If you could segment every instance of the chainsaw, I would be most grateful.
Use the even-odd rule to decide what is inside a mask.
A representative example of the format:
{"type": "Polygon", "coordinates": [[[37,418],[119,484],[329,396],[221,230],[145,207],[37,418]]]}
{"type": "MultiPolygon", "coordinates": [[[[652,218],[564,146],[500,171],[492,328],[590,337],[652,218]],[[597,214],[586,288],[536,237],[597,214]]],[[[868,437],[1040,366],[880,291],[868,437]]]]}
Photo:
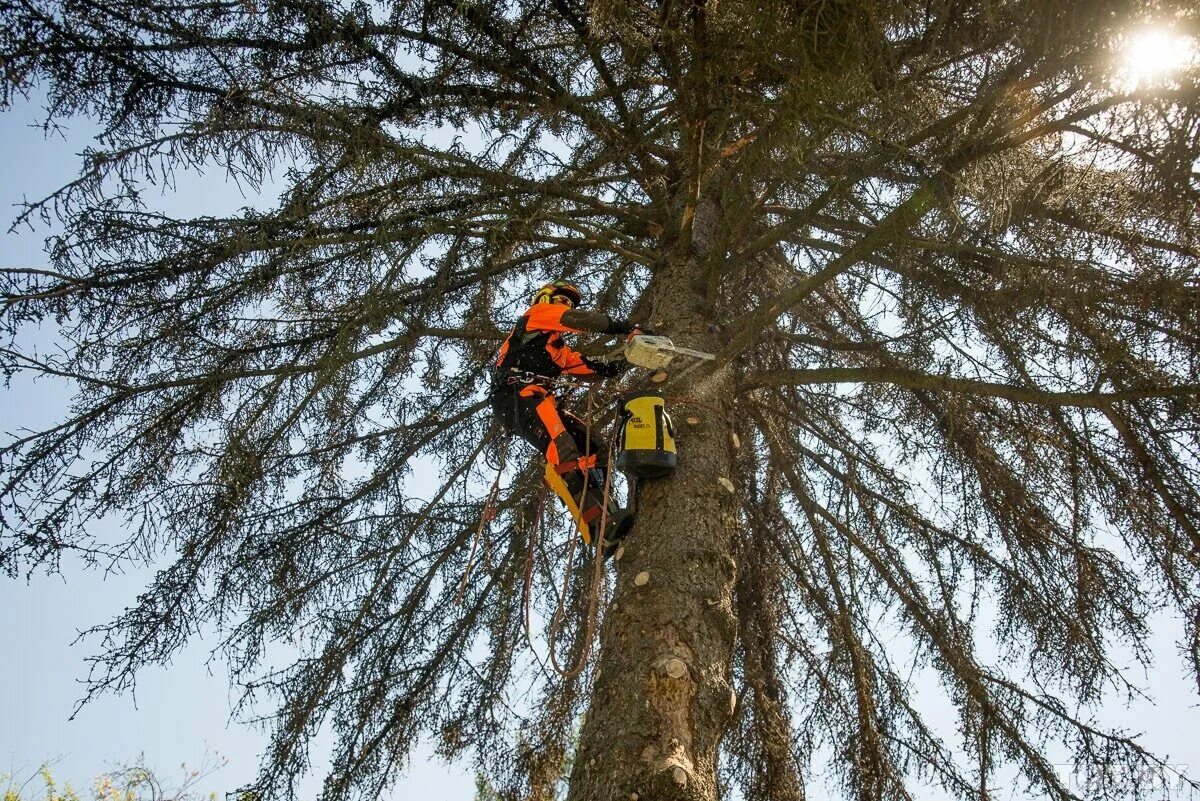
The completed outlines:
{"type": "Polygon", "coordinates": [[[654,335],[640,334],[633,337],[624,345],[623,354],[626,360],[632,364],[650,370],[662,370],[667,368],[677,356],[681,356],[696,360],[715,360],[715,354],[703,352],[675,345],[669,337],[654,335]]]}

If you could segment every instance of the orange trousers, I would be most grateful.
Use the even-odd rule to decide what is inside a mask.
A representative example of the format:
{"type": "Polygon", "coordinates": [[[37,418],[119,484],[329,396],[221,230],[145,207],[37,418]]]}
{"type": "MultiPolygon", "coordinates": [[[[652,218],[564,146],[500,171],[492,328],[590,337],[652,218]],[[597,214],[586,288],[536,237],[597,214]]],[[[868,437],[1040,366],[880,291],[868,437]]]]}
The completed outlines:
{"type": "Polygon", "coordinates": [[[602,459],[606,458],[606,446],[600,438],[588,431],[586,425],[576,416],[561,410],[554,395],[537,385],[529,385],[493,395],[493,411],[503,420],[510,431],[536,447],[560,476],[576,500],[584,521],[590,525],[600,517],[603,500],[603,492],[608,466],[602,459]]]}

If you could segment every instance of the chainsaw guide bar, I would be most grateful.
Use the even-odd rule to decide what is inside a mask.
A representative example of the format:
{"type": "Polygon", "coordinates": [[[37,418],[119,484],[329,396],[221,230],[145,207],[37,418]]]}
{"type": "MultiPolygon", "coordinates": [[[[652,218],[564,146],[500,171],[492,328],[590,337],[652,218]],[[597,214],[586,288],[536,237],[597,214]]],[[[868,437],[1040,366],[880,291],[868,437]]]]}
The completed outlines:
{"type": "Polygon", "coordinates": [[[645,369],[656,370],[665,369],[677,355],[699,360],[715,360],[715,354],[703,352],[675,345],[669,337],[641,334],[631,338],[624,348],[624,357],[630,363],[645,369]]]}

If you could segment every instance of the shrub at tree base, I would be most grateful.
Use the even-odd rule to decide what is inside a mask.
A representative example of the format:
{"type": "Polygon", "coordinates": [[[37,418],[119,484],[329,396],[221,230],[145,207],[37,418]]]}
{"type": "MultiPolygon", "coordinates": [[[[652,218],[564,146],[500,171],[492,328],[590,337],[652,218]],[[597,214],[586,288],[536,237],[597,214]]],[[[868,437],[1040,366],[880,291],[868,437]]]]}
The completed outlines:
{"type": "MultiPolygon", "coordinates": [[[[228,761],[223,759],[216,761],[206,759],[199,769],[189,769],[186,764],[182,766],[183,780],[176,786],[167,785],[160,776],[149,770],[140,762],[98,774],[92,781],[88,792],[81,793],[73,788],[70,783],[60,783],[54,776],[50,766],[45,764],[32,776],[20,783],[10,774],[0,774],[0,782],[5,784],[3,801],[216,801],[216,792],[205,794],[197,792],[197,786],[228,761]]],[[[246,801],[240,795],[239,801],[246,801]]]]}

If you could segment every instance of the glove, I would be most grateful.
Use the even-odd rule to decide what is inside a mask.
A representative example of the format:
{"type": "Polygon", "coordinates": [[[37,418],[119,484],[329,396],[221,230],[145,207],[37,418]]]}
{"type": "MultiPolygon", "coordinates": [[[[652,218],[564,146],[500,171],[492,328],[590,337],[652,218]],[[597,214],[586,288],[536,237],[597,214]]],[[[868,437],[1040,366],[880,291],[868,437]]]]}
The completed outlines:
{"type": "Polygon", "coordinates": [[[599,376],[606,378],[613,378],[621,374],[625,368],[625,363],[621,361],[611,362],[587,359],[585,361],[588,367],[594,371],[599,376]]]}
{"type": "Polygon", "coordinates": [[[632,323],[632,330],[628,336],[630,338],[639,334],[650,335],[655,335],[655,332],[649,327],[636,323],[632,323]]]}
{"type": "Polygon", "coordinates": [[[638,333],[651,334],[655,333],[648,327],[638,323],[618,318],[609,318],[609,324],[602,333],[610,334],[625,335],[627,338],[638,333]]]}

